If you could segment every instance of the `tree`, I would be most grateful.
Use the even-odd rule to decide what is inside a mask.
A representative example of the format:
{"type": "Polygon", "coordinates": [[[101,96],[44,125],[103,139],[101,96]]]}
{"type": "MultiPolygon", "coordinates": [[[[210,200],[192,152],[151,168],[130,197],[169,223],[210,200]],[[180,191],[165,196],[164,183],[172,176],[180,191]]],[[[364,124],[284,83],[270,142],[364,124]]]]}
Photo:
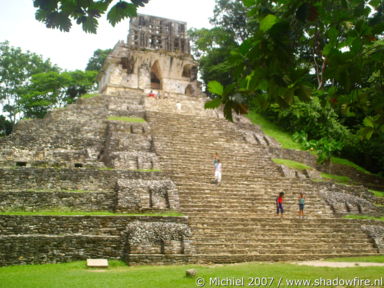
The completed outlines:
{"type": "Polygon", "coordinates": [[[112,50],[112,49],[98,49],[94,51],[93,55],[89,60],[86,69],[88,71],[100,71],[103,65],[105,60],[109,54],[112,50]]]}
{"type": "MultiPolygon", "coordinates": [[[[277,103],[283,107],[287,107],[294,102],[295,97],[303,101],[309,100],[311,95],[315,93],[321,98],[322,102],[333,101],[345,102],[354,97],[363,97],[371,85],[368,81],[374,75],[378,75],[381,70],[373,65],[371,57],[366,57],[366,51],[371,51],[374,47],[381,51],[378,43],[383,36],[384,26],[383,3],[379,1],[344,0],[308,1],[283,0],[271,1],[243,0],[244,5],[249,9],[248,20],[257,27],[247,39],[237,48],[231,51],[231,56],[227,58],[227,66],[231,67],[233,82],[223,89],[222,102],[226,107],[240,101],[256,104],[261,107],[267,107],[272,103],[277,103]]],[[[383,89],[370,90],[372,98],[378,99],[382,98],[383,89]]],[[[375,63],[382,65],[383,53],[376,53],[375,63]]],[[[372,120],[381,120],[377,113],[372,120]]],[[[366,119],[367,124],[374,126],[370,121],[366,119]]],[[[378,123],[380,130],[382,125],[378,123]]]]}
{"type": "Polygon", "coordinates": [[[2,42],[0,45],[0,98],[6,118],[13,125],[18,121],[22,114],[22,110],[20,106],[20,101],[21,97],[25,92],[25,87],[29,85],[33,74],[52,71],[57,71],[60,69],[55,65],[51,64],[50,60],[45,60],[40,56],[28,51],[24,52],[19,48],[11,47],[8,42],[2,42]]]}
{"type": "MultiPolygon", "coordinates": [[[[236,41],[239,45],[232,47],[226,57],[222,56],[221,66],[229,73],[224,82],[219,76],[207,85],[216,98],[206,104],[206,108],[214,108],[223,103],[225,116],[230,120],[233,112],[245,112],[244,106],[266,112],[280,118],[290,131],[297,132],[301,139],[317,149],[323,160],[329,158],[332,152],[340,153],[374,171],[382,171],[384,164],[383,142],[384,136],[384,65],[384,2],[375,0],[316,0],[312,1],[282,0],[243,0],[246,12],[246,34],[234,28],[236,41]],[[307,120],[315,121],[316,125],[305,125],[307,120]],[[271,104],[273,108],[275,113],[271,113],[271,104]]],[[[223,9],[222,17],[216,18],[216,28],[227,30],[223,25],[240,22],[235,17],[236,13],[223,9]]],[[[215,55],[212,50],[203,56],[208,58],[215,55]]],[[[232,1],[216,0],[221,6],[232,1]]],[[[225,48],[216,45],[215,49],[225,48]]],[[[215,13],[221,13],[219,8],[215,13]]]]}
{"type": "Polygon", "coordinates": [[[244,5],[242,1],[234,0],[217,0],[214,9],[214,17],[210,19],[210,23],[216,27],[220,27],[234,36],[234,40],[239,41],[243,41],[249,37],[253,25],[248,20],[247,14],[248,10],[244,5]]]}
{"type": "Polygon", "coordinates": [[[228,84],[232,82],[229,67],[226,67],[223,59],[226,59],[230,53],[231,49],[235,48],[237,44],[234,39],[234,33],[216,26],[215,28],[209,29],[191,29],[187,32],[193,43],[192,48],[194,55],[199,61],[199,68],[203,82],[206,84],[210,81],[220,79],[223,84],[228,84]]]}
{"type": "Polygon", "coordinates": [[[137,7],[143,6],[150,1],[148,0],[131,0],[130,3],[120,0],[110,8],[114,1],[110,0],[100,0],[98,1],[90,0],[34,0],[34,5],[37,9],[35,16],[38,21],[44,22],[47,28],[59,29],[68,32],[72,26],[72,20],[75,20],[77,24],[81,24],[84,31],[88,33],[96,33],[98,25],[98,20],[103,14],[107,13],[107,18],[111,25],[114,26],[123,19],[136,16],[137,7]]]}
{"type": "Polygon", "coordinates": [[[11,134],[12,129],[12,123],[8,120],[2,115],[0,115],[0,137],[11,134]]]}
{"type": "Polygon", "coordinates": [[[91,91],[95,88],[97,71],[83,71],[77,70],[70,72],[53,72],[41,73],[33,75],[30,84],[25,89],[25,91],[20,100],[20,107],[25,117],[34,118],[43,118],[49,109],[63,107],[66,105],[73,103],[78,97],[91,91]]]}

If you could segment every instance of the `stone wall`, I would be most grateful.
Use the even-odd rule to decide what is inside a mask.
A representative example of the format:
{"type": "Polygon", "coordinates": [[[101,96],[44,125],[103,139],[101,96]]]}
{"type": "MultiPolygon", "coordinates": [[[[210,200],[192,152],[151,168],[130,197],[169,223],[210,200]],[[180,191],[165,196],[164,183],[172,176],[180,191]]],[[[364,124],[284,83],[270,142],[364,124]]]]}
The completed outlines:
{"type": "Polygon", "coordinates": [[[152,210],[177,210],[179,207],[179,201],[178,192],[174,183],[170,180],[119,180],[117,184],[117,197],[116,211],[121,212],[152,210]]]}
{"type": "Polygon", "coordinates": [[[362,230],[366,232],[371,238],[374,242],[380,253],[384,255],[384,225],[378,225],[378,223],[375,225],[362,225],[362,230]]]}
{"type": "Polygon", "coordinates": [[[120,259],[122,254],[122,244],[119,236],[99,236],[67,235],[63,236],[59,235],[11,235],[9,236],[0,236],[0,266],[12,265],[29,264],[60,263],[95,258],[120,259]]]}
{"type": "Polygon", "coordinates": [[[354,214],[376,215],[379,211],[378,208],[373,205],[374,199],[371,193],[369,193],[368,189],[363,186],[353,186],[338,184],[331,183],[315,183],[319,188],[319,194],[326,202],[337,215],[354,214]]]}
{"type": "Polygon", "coordinates": [[[167,176],[160,172],[133,172],[121,170],[89,170],[81,168],[77,170],[69,169],[50,169],[20,168],[18,169],[0,169],[0,181],[1,185],[0,196],[0,211],[10,211],[14,210],[33,211],[54,209],[77,211],[117,211],[121,212],[165,210],[177,210],[179,205],[178,191],[173,183],[167,176]]]}
{"type": "Polygon", "coordinates": [[[140,230],[140,227],[173,227],[175,231],[179,231],[183,237],[172,237],[165,239],[160,238],[164,234],[155,235],[154,241],[135,241],[137,245],[146,245],[147,249],[134,252],[144,255],[151,252],[157,254],[188,254],[187,250],[180,251],[180,247],[188,246],[189,237],[187,225],[188,218],[184,217],[107,216],[6,216],[2,215],[0,219],[0,266],[9,265],[67,262],[81,259],[92,258],[129,259],[130,247],[130,239],[134,239],[133,234],[129,234],[130,226],[140,230]]]}
{"type": "Polygon", "coordinates": [[[114,50],[108,57],[99,76],[99,88],[101,93],[112,94],[118,89],[127,88],[149,90],[158,90],[173,93],[184,94],[195,97],[201,94],[200,87],[196,77],[197,64],[193,59],[191,55],[185,54],[181,55],[173,52],[130,49],[123,43],[119,43],[115,46],[114,50]],[[151,86],[151,74],[155,70],[160,82],[159,87],[155,88],[151,86]],[[185,68],[194,71],[188,74],[184,74],[185,68]]]}
{"type": "Polygon", "coordinates": [[[109,192],[44,192],[22,191],[17,192],[0,192],[0,211],[28,211],[51,210],[90,211],[114,211],[115,207],[115,193],[109,192]]]}

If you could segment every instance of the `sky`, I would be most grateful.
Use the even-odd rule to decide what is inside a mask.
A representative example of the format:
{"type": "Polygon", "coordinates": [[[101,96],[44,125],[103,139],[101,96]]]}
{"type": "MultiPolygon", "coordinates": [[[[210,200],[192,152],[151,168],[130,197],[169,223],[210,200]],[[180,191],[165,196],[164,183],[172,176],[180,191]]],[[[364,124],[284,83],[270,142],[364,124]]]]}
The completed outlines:
{"type": "MultiPolygon", "coordinates": [[[[113,48],[120,39],[126,42],[129,26],[129,20],[127,19],[113,27],[106,21],[105,15],[99,21],[99,26],[97,34],[87,34],[72,20],[73,26],[69,32],[62,32],[56,29],[50,29],[45,27],[44,23],[35,20],[35,13],[36,9],[33,6],[33,0],[0,0],[0,42],[9,41],[11,46],[19,47],[24,51],[30,51],[43,56],[44,59],[50,58],[51,62],[66,70],[84,70],[89,59],[95,50],[113,48]]],[[[215,0],[149,0],[145,7],[139,7],[138,13],[168,18],[186,22],[188,28],[197,28],[210,27],[209,18],[213,16],[213,11],[215,0]]]]}

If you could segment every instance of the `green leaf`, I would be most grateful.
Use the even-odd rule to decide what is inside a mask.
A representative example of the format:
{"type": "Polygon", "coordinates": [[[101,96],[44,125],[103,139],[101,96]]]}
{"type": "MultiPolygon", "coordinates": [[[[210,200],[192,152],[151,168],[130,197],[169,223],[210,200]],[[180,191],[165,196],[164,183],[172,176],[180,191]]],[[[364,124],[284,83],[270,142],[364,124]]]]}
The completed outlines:
{"type": "Polygon", "coordinates": [[[374,131],[374,129],[370,127],[364,127],[359,130],[359,135],[361,139],[369,140],[372,136],[374,131]]]}
{"type": "Polygon", "coordinates": [[[255,1],[253,0],[242,0],[243,3],[245,7],[249,8],[250,7],[254,5],[255,3],[255,1]]]}
{"type": "Polygon", "coordinates": [[[224,89],[222,84],[217,81],[210,81],[208,84],[208,91],[212,93],[217,95],[222,96],[223,94],[224,89]]]}
{"type": "Polygon", "coordinates": [[[222,101],[221,103],[221,98],[216,98],[212,100],[206,102],[204,106],[205,109],[214,109],[218,108],[221,105],[222,101]]]}
{"type": "Polygon", "coordinates": [[[366,117],[363,121],[364,126],[372,128],[374,128],[374,123],[372,118],[370,117],[366,117]]]}
{"type": "Polygon", "coordinates": [[[45,20],[47,16],[47,12],[45,10],[39,9],[38,9],[35,14],[35,19],[42,22],[45,22],[45,20]]]}
{"type": "Polygon", "coordinates": [[[92,17],[86,17],[84,22],[82,24],[83,30],[88,33],[92,33],[96,34],[98,25],[98,20],[92,17]]]}
{"type": "Polygon", "coordinates": [[[224,117],[228,120],[232,122],[233,122],[232,111],[232,104],[234,104],[230,101],[226,102],[228,103],[225,103],[223,111],[224,113],[224,117]]]}
{"type": "Polygon", "coordinates": [[[260,30],[264,32],[265,32],[272,28],[278,21],[277,17],[275,15],[269,14],[262,19],[260,23],[260,30]]]}
{"type": "Polygon", "coordinates": [[[107,18],[113,27],[114,26],[123,19],[129,17],[133,17],[137,16],[137,13],[136,6],[133,4],[122,1],[123,2],[119,2],[111,8],[107,15],[107,18]]]}
{"type": "Polygon", "coordinates": [[[324,56],[328,56],[331,51],[332,51],[333,47],[332,43],[329,43],[325,45],[323,49],[322,53],[324,56]]]}

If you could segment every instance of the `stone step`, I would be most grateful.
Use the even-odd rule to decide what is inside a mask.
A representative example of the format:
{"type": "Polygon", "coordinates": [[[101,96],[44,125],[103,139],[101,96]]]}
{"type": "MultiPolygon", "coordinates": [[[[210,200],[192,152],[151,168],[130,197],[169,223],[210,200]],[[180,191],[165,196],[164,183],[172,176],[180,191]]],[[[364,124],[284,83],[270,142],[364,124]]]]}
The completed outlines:
{"type": "Polygon", "coordinates": [[[300,235],[279,235],[279,237],[275,238],[265,235],[264,237],[259,235],[249,235],[249,237],[240,239],[235,235],[223,237],[213,237],[193,235],[193,241],[195,246],[212,244],[213,245],[233,245],[231,244],[241,245],[241,243],[245,245],[265,245],[271,247],[271,245],[280,244],[288,244],[292,245],[305,244],[316,245],[320,243],[325,244],[329,243],[333,243],[337,245],[344,245],[348,243],[359,245],[360,244],[371,246],[372,242],[368,239],[366,235],[359,234],[354,236],[352,240],[349,235],[341,235],[337,237],[330,238],[326,233],[320,234],[319,233],[310,238],[300,235]]]}
{"type": "Polygon", "coordinates": [[[194,230],[194,235],[199,235],[203,234],[205,235],[225,233],[237,233],[238,235],[242,234],[259,233],[270,233],[280,235],[284,234],[305,233],[315,233],[319,232],[324,233],[332,233],[332,237],[333,236],[340,234],[356,232],[357,233],[362,233],[360,227],[346,227],[341,229],[327,226],[325,227],[314,226],[306,227],[287,227],[283,225],[275,227],[271,225],[272,226],[262,227],[258,226],[250,227],[249,226],[245,227],[208,227],[210,226],[204,227],[202,226],[194,230]],[[278,229],[278,231],[275,230],[278,229]]]}
{"type": "Polygon", "coordinates": [[[348,248],[350,247],[343,248],[339,248],[329,247],[320,249],[316,247],[312,249],[288,248],[281,247],[277,248],[271,247],[267,249],[266,248],[252,249],[224,249],[222,250],[213,248],[211,249],[205,248],[207,249],[197,249],[197,253],[198,252],[206,254],[221,255],[229,254],[231,255],[246,254],[250,253],[251,254],[269,255],[300,254],[305,254],[309,255],[313,253],[325,254],[331,251],[336,255],[342,255],[345,253],[352,253],[367,254],[376,252],[370,249],[348,248]]]}
{"type": "Polygon", "coordinates": [[[356,223],[339,223],[335,221],[335,223],[326,223],[310,219],[284,219],[281,221],[275,218],[275,222],[273,219],[263,218],[263,220],[248,222],[245,217],[243,221],[232,221],[214,222],[207,219],[198,220],[195,218],[190,219],[190,223],[191,227],[196,228],[202,229],[206,228],[210,229],[218,227],[223,229],[228,228],[232,229],[234,227],[240,228],[259,229],[274,227],[278,229],[282,228],[297,229],[301,230],[306,227],[314,227],[319,228],[325,225],[330,228],[344,230],[342,229],[351,228],[356,229],[356,223]]]}

